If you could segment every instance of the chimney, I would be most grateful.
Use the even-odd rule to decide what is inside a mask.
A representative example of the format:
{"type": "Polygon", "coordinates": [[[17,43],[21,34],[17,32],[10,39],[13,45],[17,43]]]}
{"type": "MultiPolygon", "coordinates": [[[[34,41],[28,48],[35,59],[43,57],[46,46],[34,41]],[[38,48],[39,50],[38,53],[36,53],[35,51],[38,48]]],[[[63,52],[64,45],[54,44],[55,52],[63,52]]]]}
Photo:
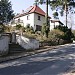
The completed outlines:
{"type": "Polygon", "coordinates": [[[24,10],[22,10],[22,13],[24,13],[24,10]]]}

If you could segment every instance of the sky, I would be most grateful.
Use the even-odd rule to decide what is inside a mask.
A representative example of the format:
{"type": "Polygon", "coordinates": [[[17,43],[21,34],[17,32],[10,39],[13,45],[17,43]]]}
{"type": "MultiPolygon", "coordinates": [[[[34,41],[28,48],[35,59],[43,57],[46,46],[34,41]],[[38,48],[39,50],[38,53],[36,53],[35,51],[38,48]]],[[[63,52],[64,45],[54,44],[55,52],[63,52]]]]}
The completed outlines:
{"type": "MultiPolygon", "coordinates": [[[[12,9],[14,10],[14,13],[21,13],[23,11],[21,10],[26,10],[28,7],[33,6],[34,0],[10,0],[12,5],[12,9]]],[[[46,10],[45,4],[43,5],[39,5],[45,12],[46,10]]],[[[52,11],[50,10],[50,6],[49,9],[49,16],[53,17],[52,16],[52,11]]]]}
{"type": "Polygon", "coordinates": [[[22,11],[23,10],[24,10],[30,6],[33,5],[34,1],[35,0],[10,0],[12,5],[12,9],[14,9],[14,12],[18,13],[22,11]]]}
{"type": "MultiPolygon", "coordinates": [[[[14,11],[14,13],[21,13],[23,11],[21,10],[26,10],[28,7],[33,6],[34,0],[8,0],[11,1],[12,7],[12,8],[14,11]]],[[[46,7],[44,3],[43,5],[39,5],[39,7],[43,9],[45,11],[46,11],[46,7]]],[[[50,10],[50,5],[49,8],[49,12],[48,12],[50,17],[53,17],[52,13],[53,15],[53,13],[51,9],[50,10]]],[[[59,18],[65,25],[65,18],[63,17],[59,17],[59,18]]],[[[74,26],[73,28],[75,29],[74,26]]]]}

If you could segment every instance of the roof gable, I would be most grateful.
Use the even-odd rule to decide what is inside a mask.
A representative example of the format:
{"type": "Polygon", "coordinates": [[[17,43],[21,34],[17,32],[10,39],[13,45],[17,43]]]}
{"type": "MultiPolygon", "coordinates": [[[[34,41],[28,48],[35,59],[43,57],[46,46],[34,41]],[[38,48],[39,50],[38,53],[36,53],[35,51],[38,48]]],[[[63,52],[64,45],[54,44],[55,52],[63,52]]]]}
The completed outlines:
{"type": "MultiPolygon", "coordinates": [[[[25,12],[14,17],[16,18],[21,17],[28,14],[35,13],[45,16],[46,14],[41,8],[36,5],[32,6],[29,6],[31,7],[27,8],[25,12]]],[[[49,18],[51,18],[50,16],[49,18]]]]}
{"type": "Polygon", "coordinates": [[[33,13],[37,13],[41,15],[45,16],[46,13],[39,7],[36,5],[34,5],[32,10],[28,12],[30,13],[35,12],[33,13]]]}

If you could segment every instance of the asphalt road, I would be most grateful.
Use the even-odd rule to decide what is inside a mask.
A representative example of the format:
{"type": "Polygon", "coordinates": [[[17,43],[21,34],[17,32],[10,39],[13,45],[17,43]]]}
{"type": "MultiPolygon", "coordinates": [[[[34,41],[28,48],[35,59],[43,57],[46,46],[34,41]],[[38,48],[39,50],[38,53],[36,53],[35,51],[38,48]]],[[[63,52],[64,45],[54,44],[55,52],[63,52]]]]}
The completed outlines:
{"type": "Polygon", "coordinates": [[[15,60],[9,61],[2,63],[0,63],[0,75],[72,75],[68,73],[72,72],[73,74],[74,75],[75,75],[74,73],[75,71],[75,46],[73,43],[72,45],[63,47],[56,49],[51,50],[46,52],[41,53],[26,57],[20,58],[15,60]]]}

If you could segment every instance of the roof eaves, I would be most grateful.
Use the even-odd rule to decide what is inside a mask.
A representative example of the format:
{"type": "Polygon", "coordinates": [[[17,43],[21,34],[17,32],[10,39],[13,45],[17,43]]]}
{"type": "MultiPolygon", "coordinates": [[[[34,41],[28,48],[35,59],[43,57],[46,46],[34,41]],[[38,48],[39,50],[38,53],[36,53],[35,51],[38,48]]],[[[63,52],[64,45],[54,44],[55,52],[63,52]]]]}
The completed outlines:
{"type": "Polygon", "coordinates": [[[60,20],[59,23],[62,23],[60,24],[64,25],[60,20]]]}

